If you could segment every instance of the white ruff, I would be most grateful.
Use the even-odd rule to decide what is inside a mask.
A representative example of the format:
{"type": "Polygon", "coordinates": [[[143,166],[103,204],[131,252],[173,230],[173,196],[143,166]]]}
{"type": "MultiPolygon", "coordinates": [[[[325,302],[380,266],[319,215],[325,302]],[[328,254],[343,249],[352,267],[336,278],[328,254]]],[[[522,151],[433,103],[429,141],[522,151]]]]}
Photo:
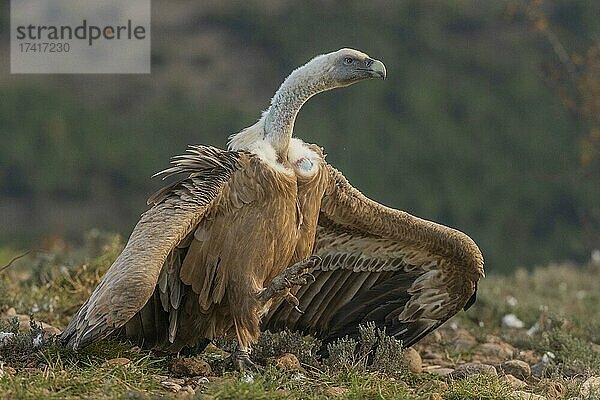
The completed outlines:
{"type": "Polygon", "coordinates": [[[264,112],[262,117],[253,125],[236,134],[229,136],[228,149],[232,151],[237,151],[244,150],[256,155],[269,166],[280,172],[289,174],[294,172],[278,161],[277,153],[269,141],[267,141],[264,135],[264,128],[266,115],[264,112]]]}

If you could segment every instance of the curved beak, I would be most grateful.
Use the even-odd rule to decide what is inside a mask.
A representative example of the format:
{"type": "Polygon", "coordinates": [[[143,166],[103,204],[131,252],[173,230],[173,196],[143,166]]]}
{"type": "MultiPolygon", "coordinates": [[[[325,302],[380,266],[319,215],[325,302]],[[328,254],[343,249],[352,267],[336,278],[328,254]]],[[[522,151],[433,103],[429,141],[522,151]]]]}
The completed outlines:
{"type": "Polygon", "coordinates": [[[372,62],[370,66],[369,65],[369,70],[371,73],[372,77],[377,78],[385,79],[386,77],[386,68],[384,64],[381,61],[377,60],[372,60],[372,62]]]}

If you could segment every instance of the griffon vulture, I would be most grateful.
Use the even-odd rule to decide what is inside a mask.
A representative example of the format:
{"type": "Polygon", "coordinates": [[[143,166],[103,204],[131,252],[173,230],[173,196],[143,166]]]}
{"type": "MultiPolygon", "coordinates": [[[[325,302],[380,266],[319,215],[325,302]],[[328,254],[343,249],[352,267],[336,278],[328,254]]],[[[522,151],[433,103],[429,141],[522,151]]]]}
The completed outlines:
{"type": "Polygon", "coordinates": [[[474,300],[477,282],[483,274],[483,258],[475,243],[461,232],[383,206],[363,196],[346,181],[342,174],[325,162],[321,148],[291,137],[296,116],[305,101],[317,93],[373,78],[385,78],[385,64],[353,49],[344,49],[316,57],[291,73],[275,94],[269,106],[257,123],[230,138],[228,151],[206,146],[190,146],[187,154],[174,158],[172,167],[158,174],[184,176],[149,198],[150,209],[143,214],[119,257],[61,335],[68,346],[77,349],[117,331],[146,346],[173,352],[196,346],[202,347],[212,338],[226,336],[237,338],[238,350],[231,356],[239,368],[252,365],[246,352],[259,335],[261,319],[268,329],[299,329],[316,334],[328,340],[356,332],[358,323],[372,321],[411,345],[474,300]],[[307,283],[309,269],[316,281],[307,283]]]}

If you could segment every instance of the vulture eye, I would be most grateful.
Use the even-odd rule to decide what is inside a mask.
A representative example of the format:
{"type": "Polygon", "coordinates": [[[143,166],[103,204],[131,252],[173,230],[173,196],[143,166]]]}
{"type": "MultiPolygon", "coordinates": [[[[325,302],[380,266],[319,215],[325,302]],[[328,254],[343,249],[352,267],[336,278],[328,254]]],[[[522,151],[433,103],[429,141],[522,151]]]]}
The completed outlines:
{"type": "Polygon", "coordinates": [[[344,63],[348,65],[352,64],[354,61],[354,59],[350,57],[345,57],[344,59],[344,63]]]}

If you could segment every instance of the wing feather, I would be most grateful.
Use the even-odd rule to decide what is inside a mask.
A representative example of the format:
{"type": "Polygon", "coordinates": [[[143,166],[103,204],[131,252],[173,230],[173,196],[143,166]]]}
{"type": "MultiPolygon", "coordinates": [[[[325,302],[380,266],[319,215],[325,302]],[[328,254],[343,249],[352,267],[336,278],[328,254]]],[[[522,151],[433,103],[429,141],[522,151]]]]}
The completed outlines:
{"type": "Polygon", "coordinates": [[[274,330],[286,328],[299,330],[317,335],[327,343],[341,337],[358,335],[358,325],[372,321],[410,346],[436,328],[474,299],[477,281],[483,276],[483,258],[477,246],[467,235],[454,229],[415,217],[405,212],[389,208],[370,200],[350,185],[339,171],[328,165],[329,184],[322,201],[314,251],[322,260],[314,269],[315,281],[299,289],[296,295],[305,314],[295,313],[290,305],[283,303],[272,309],[265,319],[264,327],[274,330]]]}
{"type": "MultiPolygon", "coordinates": [[[[149,202],[152,206],[141,218],[135,227],[125,247],[88,300],[75,315],[61,336],[69,347],[77,349],[107,335],[121,327],[143,308],[153,294],[158,281],[160,292],[156,300],[164,310],[177,309],[181,298],[181,289],[179,279],[174,279],[181,265],[180,251],[173,251],[180,246],[185,247],[189,235],[221,193],[224,185],[230,178],[233,172],[241,168],[244,158],[248,158],[246,153],[226,151],[207,146],[189,146],[187,154],[172,159],[173,166],[157,174],[167,177],[182,174],[186,176],[158,191],[150,197],[149,202]]],[[[156,322],[152,314],[161,311],[148,307],[149,312],[140,313],[138,320],[128,330],[136,328],[143,330],[142,337],[147,338],[156,322]]]]}

